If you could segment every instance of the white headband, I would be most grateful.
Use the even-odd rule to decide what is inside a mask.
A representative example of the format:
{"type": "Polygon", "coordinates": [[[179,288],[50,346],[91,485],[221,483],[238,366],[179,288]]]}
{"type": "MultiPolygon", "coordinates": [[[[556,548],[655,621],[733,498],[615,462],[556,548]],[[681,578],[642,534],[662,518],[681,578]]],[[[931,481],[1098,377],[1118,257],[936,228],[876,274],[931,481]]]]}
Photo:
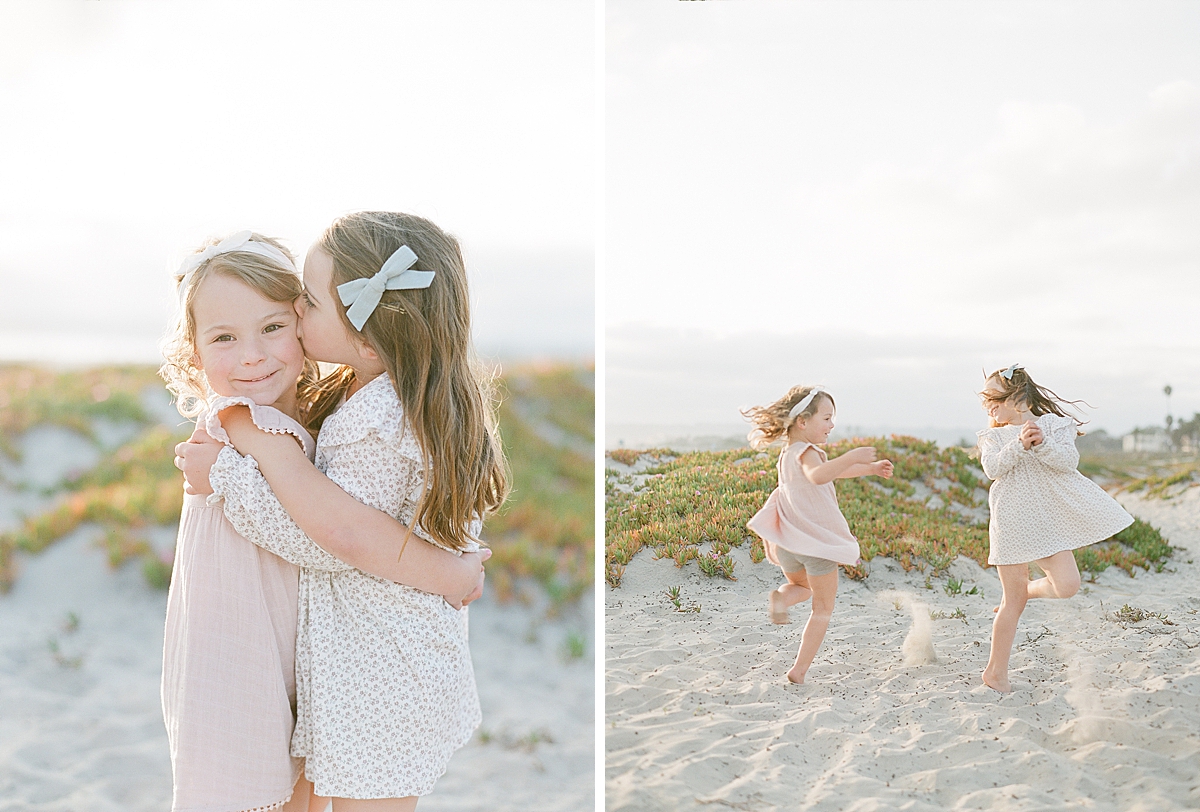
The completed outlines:
{"type": "Polygon", "coordinates": [[[253,240],[253,231],[246,230],[235,234],[215,245],[207,247],[202,251],[191,255],[184,260],[177,273],[181,275],[178,291],[181,303],[184,299],[192,276],[199,267],[209,260],[218,255],[235,252],[255,254],[273,260],[286,268],[294,270],[295,266],[290,258],[282,251],[270,244],[253,240]]]}
{"type": "Polygon", "coordinates": [[[823,394],[830,395],[823,387],[818,386],[812,388],[808,394],[800,401],[791,408],[788,419],[791,421],[804,411],[812,402],[815,396],[819,394],[823,394]]]}
{"type": "Polygon", "coordinates": [[[361,331],[364,324],[377,307],[385,290],[420,289],[429,288],[436,272],[409,269],[419,258],[404,244],[392,254],[373,277],[358,279],[336,286],[342,304],[347,307],[347,317],[356,330],[361,331]]]}

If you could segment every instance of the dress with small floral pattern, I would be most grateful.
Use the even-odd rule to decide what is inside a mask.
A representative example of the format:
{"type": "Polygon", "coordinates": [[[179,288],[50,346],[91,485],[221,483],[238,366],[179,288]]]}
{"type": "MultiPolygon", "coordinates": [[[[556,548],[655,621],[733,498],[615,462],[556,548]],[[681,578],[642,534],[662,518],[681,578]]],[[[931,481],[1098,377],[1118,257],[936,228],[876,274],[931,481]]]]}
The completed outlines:
{"type": "MultiPolygon", "coordinates": [[[[335,558],[306,537],[278,502],[252,459],[224,447],[209,474],[215,498],[223,498],[226,516],[242,536],[301,567],[296,655],[297,722],[292,741],[292,755],[307,758],[305,772],[319,795],[357,799],[392,798],[429,794],[454,752],[468,741],[482,718],[467,641],[467,609],[454,610],[443,598],[364,573],[335,558]]],[[[388,376],[382,374],[355,393],[324,423],[317,440],[316,467],[354,498],[410,525],[426,485],[424,459],[388,376]]],[[[413,531],[432,543],[439,543],[418,526],[413,531]]],[[[478,538],[480,525],[473,521],[469,534],[478,538]]]]}
{"type": "Polygon", "coordinates": [[[1019,564],[1035,561],[1065,550],[1071,550],[1107,539],[1131,524],[1134,520],[1115,500],[1077,470],[1079,456],[1075,443],[1077,423],[1069,417],[1047,414],[1035,420],[1045,436],[1043,442],[1026,450],[1019,439],[1022,425],[1010,425],[991,428],[978,432],[981,464],[986,475],[994,481],[989,492],[990,521],[989,526],[990,549],[988,563],[994,565],[1019,564]]]}

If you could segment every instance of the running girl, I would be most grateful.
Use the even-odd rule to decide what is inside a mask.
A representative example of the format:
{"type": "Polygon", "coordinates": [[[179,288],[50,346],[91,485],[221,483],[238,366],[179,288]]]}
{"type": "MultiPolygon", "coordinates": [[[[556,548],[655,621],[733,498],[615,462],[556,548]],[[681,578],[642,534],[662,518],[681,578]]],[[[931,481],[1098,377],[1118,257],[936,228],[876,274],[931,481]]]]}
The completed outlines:
{"type": "Polygon", "coordinates": [[[1134,522],[1132,517],[1101,488],[1076,470],[1080,456],[1074,443],[1080,423],[1061,408],[1068,403],[1033,381],[1022,367],[1014,365],[990,374],[980,395],[992,427],[978,432],[982,469],[993,482],[989,494],[989,563],[998,567],[1003,596],[994,621],[990,657],[981,679],[995,691],[1010,692],[1008,665],[1017,625],[1028,599],[1034,598],[1069,598],[1077,593],[1081,581],[1072,550],[1109,538],[1134,522]],[[1029,581],[1029,563],[1036,563],[1045,576],[1029,581]]]}
{"type": "Polygon", "coordinates": [[[891,478],[894,465],[888,460],[876,460],[876,450],[870,446],[857,447],[830,461],[822,448],[834,426],[835,404],[831,394],[819,387],[796,386],[775,403],[742,412],[756,427],[748,434],[752,447],[761,448],[783,437],[787,443],[778,460],[778,485],[765,504],[748,523],[748,527],[763,538],[768,558],[782,569],[786,582],[769,594],[769,615],[775,624],[788,623],[788,607],[812,598],[812,608],[794,664],[787,674],[788,681],[801,684],[822,643],[832,614],[838,585],[838,564],[855,565],[860,557],[858,543],[838,507],[834,479],[874,475],[891,478]]]}

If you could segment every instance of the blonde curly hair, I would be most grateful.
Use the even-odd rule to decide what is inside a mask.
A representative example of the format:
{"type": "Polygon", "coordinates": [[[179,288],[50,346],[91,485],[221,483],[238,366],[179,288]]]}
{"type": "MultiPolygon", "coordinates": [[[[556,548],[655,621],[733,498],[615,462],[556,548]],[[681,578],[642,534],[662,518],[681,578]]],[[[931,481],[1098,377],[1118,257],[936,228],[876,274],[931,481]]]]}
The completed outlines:
{"type": "Polygon", "coordinates": [[[808,385],[798,385],[791,388],[783,397],[766,406],[755,406],[741,411],[742,415],[755,426],[748,434],[749,445],[756,450],[762,450],[786,435],[787,431],[795,420],[802,418],[806,420],[814,415],[823,401],[827,399],[830,405],[837,409],[833,397],[822,389],[796,418],[789,417],[792,408],[806,397],[817,387],[808,385]]]}

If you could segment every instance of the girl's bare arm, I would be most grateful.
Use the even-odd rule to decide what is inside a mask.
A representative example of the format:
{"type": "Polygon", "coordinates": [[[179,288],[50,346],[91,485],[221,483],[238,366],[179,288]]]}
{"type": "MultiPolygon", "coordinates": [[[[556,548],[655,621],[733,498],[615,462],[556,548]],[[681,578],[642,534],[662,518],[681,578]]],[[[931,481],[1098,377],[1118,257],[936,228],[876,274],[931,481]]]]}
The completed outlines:
{"type": "Polygon", "coordinates": [[[866,446],[853,449],[845,454],[826,462],[821,462],[820,454],[812,447],[805,450],[800,458],[800,463],[806,477],[815,485],[827,484],[837,478],[845,478],[849,469],[856,465],[869,465],[875,461],[876,451],[873,447],[866,446]]]}

